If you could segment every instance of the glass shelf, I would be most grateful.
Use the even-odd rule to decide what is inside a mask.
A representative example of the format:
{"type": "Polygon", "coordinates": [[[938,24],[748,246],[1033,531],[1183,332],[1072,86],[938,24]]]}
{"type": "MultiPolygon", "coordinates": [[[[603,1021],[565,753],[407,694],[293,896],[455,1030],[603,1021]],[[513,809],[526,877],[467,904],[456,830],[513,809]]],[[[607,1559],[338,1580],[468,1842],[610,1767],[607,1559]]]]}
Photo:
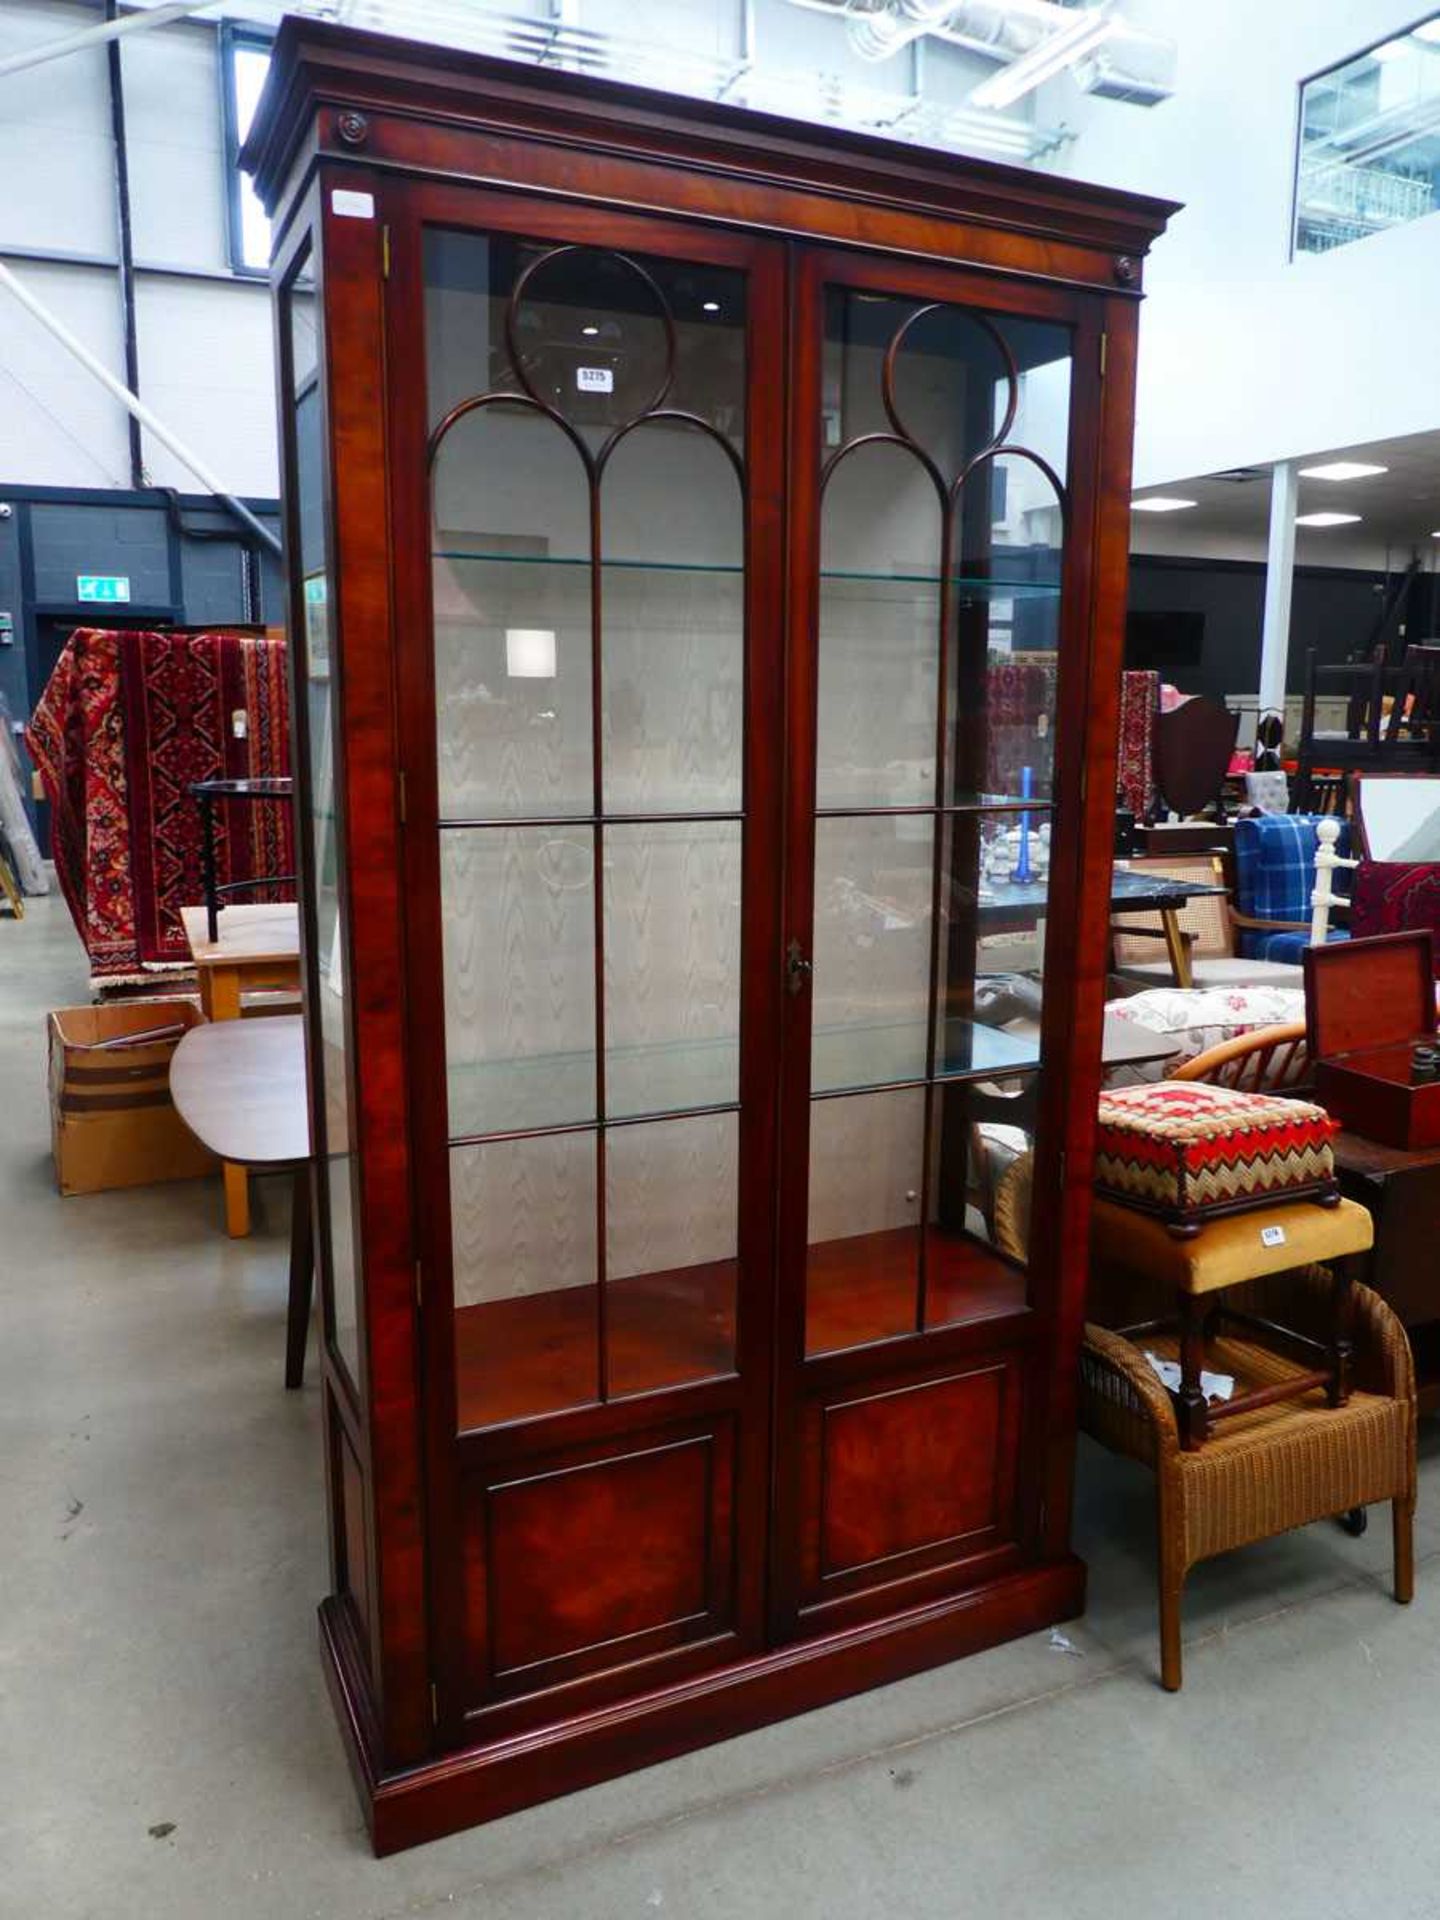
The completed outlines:
{"type": "MultiPolygon", "coordinates": [[[[924,1020],[818,1027],[812,1038],[812,1092],[817,1097],[836,1097],[889,1087],[922,1084],[925,1064],[924,1020]]],[[[934,1066],[934,1080],[948,1082],[1010,1077],[1038,1071],[1040,1064],[1038,1035],[1016,1035],[985,1023],[957,1017],[942,1023],[934,1066]]]]}
{"type": "Polygon", "coordinates": [[[937,814],[991,812],[1053,812],[1056,802],[1045,797],[962,790],[941,804],[919,803],[890,806],[862,804],[818,806],[815,811],[816,818],[888,818],[923,817],[937,814]]]}
{"type": "MultiPolygon", "coordinates": [[[[481,1063],[452,1063],[449,1073],[451,1145],[531,1131],[586,1129],[594,1126],[594,1054],[587,1050],[481,1063]]],[[[737,1097],[738,1041],[729,1037],[607,1051],[608,1123],[625,1124],[734,1109],[737,1097]]],[[[813,1091],[821,1097],[918,1082],[923,1074],[924,1031],[921,1023],[888,1022],[821,1029],[813,1036],[813,1091]]],[[[958,1017],[944,1023],[934,1068],[937,1083],[1011,1077],[1039,1070],[1039,1035],[1017,1033],[958,1017]]]]}
{"type": "MultiPolygon", "coordinates": [[[[452,1144],[511,1133],[595,1125],[595,1052],[588,1049],[482,1062],[451,1062],[448,1077],[452,1144]]],[[[732,1109],[738,1098],[739,1047],[735,1036],[606,1049],[607,1121],[626,1123],[732,1109]]]]}
{"type": "MultiPolygon", "coordinates": [[[[432,550],[432,558],[454,563],[498,564],[536,568],[589,569],[593,562],[584,556],[513,554],[447,548],[432,550]]],[[[971,593],[1006,599],[1059,599],[1059,583],[960,575],[951,576],[952,585],[971,593]]],[[[656,562],[607,556],[601,562],[602,569],[652,574],[740,576],[746,571],[741,564],[656,562]]],[[[849,585],[933,588],[940,580],[939,574],[841,571],[821,571],[821,582],[849,585]]]]}

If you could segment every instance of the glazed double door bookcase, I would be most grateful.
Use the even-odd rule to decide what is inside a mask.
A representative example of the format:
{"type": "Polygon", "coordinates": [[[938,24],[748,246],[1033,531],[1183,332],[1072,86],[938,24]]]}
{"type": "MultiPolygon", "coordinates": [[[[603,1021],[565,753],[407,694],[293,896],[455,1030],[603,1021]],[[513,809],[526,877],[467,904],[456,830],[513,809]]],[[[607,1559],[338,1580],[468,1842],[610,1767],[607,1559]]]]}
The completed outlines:
{"type": "MultiPolygon", "coordinates": [[[[942,248],[839,246],[836,234],[605,197],[572,169],[550,193],[385,167],[375,106],[318,125],[376,160],[293,179],[276,274],[305,842],[305,932],[335,1582],[323,1613],[328,1667],[381,1846],[403,1844],[1075,1612],[1084,1581],[1066,1541],[1075,1344],[1083,1292],[1083,1162],[1096,1083],[1105,901],[1082,883],[1105,859],[1107,806],[1086,793],[1087,736],[1109,793],[1134,306],[1110,286],[940,257],[942,248]]],[[[311,26],[286,32],[294,73],[319,56],[377,44],[311,26]]],[[[547,90],[471,62],[487,93],[547,90]]],[[[706,109],[668,107],[687,157],[706,109]]],[[[257,138],[283,152],[283,91],[257,138]]],[[[570,108],[616,91],[570,83],[570,108]]]]}
{"type": "Polygon", "coordinates": [[[1030,1143],[1042,1103],[1040,1046],[1072,333],[1065,316],[978,303],[963,277],[804,252],[793,264],[815,374],[787,417],[780,249],[628,220],[610,245],[552,212],[476,202],[430,219],[391,232],[423,287],[425,417],[396,424],[424,437],[429,581],[416,584],[407,856],[419,1012],[414,1059],[433,1095],[415,1115],[428,1180],[425,1267],[445,1308],[427,1350],[449,1429],[456,1665],[443,1699],[478,1724],[552,1686],[606,1683],[637,1660],[688,1672],[726,1649],[872,1609],[877,1585],[936,1586],[1021,1547],[1017,1463],[1033,1313],[1028,1272],[987,1218],[986,1122],[1030,1143]],[[788,525],[778,477],[789,462],[814,514],[788,525]],[[794,541],[797,645],[786,633],[785,541],[794,541]],[[990,691],[1011,676],[1035,692],[1022,713],[990,691]],[[988,990],[1002,1016],[1030,1002],[1019,1033],[979,1010],[988,990]],[[1007,912],[1015,868],[1028,856],[1027,905],[1007,912]],[[544,1470],[515,1480],[520,1440],[544,1470]],[[777,1420],[792,1430],[772,1482],[777,1420]],[[746,1565],[739,1540],[769,1543],[746,1565]]]}

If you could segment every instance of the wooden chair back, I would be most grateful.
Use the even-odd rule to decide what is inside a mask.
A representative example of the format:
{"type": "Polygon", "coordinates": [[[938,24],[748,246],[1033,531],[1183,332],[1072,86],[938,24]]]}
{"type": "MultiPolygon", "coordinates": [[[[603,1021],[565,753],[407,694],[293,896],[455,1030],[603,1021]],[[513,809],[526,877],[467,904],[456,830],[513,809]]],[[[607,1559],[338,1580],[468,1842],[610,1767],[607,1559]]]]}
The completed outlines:
{"type": "Polygon", "coordinates": [[[1304,1019],[1259,1029],[1214,1046],[1179,1067],[1168,1076],[1172,1080],[1203,1082],[1237,1091],[1273,1093],[1295,1091],[1309,1083],[1310,1067],[1304,1019]]]}

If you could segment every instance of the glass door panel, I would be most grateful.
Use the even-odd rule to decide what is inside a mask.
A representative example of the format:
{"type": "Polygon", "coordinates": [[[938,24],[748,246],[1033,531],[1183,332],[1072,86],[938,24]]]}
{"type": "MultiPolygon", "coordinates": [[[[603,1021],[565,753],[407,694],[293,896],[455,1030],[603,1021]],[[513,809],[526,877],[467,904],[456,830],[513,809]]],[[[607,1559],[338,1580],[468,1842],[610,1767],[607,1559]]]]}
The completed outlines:
{"type": "Polygon", "coordinates": [[[589,831],[555,825],[445,833],[441,853],[450,1126],[453,1137],[469,1137],[595,1121],[597,1105],[593,837],[589,831]]]}
{"type": "Polygon", "coordinates": [[[734,1105],[738,1101],[741,913],[741,830],[738,821],[708,821],[612,825],[606,835],[605,912],[606,1086],[609,1113],[616,1118],[734,1105]]]}
{"type": "Polygon", "coordinates": [[[437,712],[451,717],[438,733],[440,813],[445,821],[587,814],[593,791],[589,527],[584,473],[567,438],[553,423],[512,403],[475,412],[455,423],[435,472],[432,578],[437,712]],[[474,486],[475,475],[493,473],[525,475],[501,516],[492,500],[474,486]]]}
{"type": "Polygon", "coordinates": [[[816,1092],[877,1085],[922,1078],[926,1067],[930,956],[930,899],[934,862],[934,822],[925,814],[822,817],[816,821],[812,1087],[816,1092]]]}
{"type": "Polygon", "coordinates": [[[1070,331],[1060,324],[835,285],[825,291],[820,453],[821,501],[818,604],[806,1353],[816,1354],[1010,1310],[1028,1298],[1020,1248],[1038,1100],[1069,385],[1070,331]]]}
{"type": "Polygon", "coordinates": [[[746,276],[732,269],[606,249],[436,228],[425,244],[444,993],[459,1408],[461,1429],[553,1412],[734,1371],[738,1264],[740,965],[742,927],[746,276]]]}

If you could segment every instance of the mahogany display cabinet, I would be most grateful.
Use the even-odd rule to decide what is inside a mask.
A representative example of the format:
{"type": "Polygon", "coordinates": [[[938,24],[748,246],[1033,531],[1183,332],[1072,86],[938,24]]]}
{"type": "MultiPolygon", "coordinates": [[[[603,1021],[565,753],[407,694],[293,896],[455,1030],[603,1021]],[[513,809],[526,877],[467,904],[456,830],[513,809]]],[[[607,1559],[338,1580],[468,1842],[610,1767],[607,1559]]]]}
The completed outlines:
{"type": "Polygon", "coordinates": [[[1048,176],[294,19],[285,22],[245,158],[272,219],[291,612],[333,1589],[321,1608],[323,1657],[378,1850],[402,1847],[1075,1615],[1085,1583],[1068,1535],[1093,1123],[1099,1077],[1137,315],[1144,253],[1173,208],[1048,176]],[[1034,1154],[1028,1264],[1009,1253],[995,1203],[1019,1154],[1034,1154]]]}

